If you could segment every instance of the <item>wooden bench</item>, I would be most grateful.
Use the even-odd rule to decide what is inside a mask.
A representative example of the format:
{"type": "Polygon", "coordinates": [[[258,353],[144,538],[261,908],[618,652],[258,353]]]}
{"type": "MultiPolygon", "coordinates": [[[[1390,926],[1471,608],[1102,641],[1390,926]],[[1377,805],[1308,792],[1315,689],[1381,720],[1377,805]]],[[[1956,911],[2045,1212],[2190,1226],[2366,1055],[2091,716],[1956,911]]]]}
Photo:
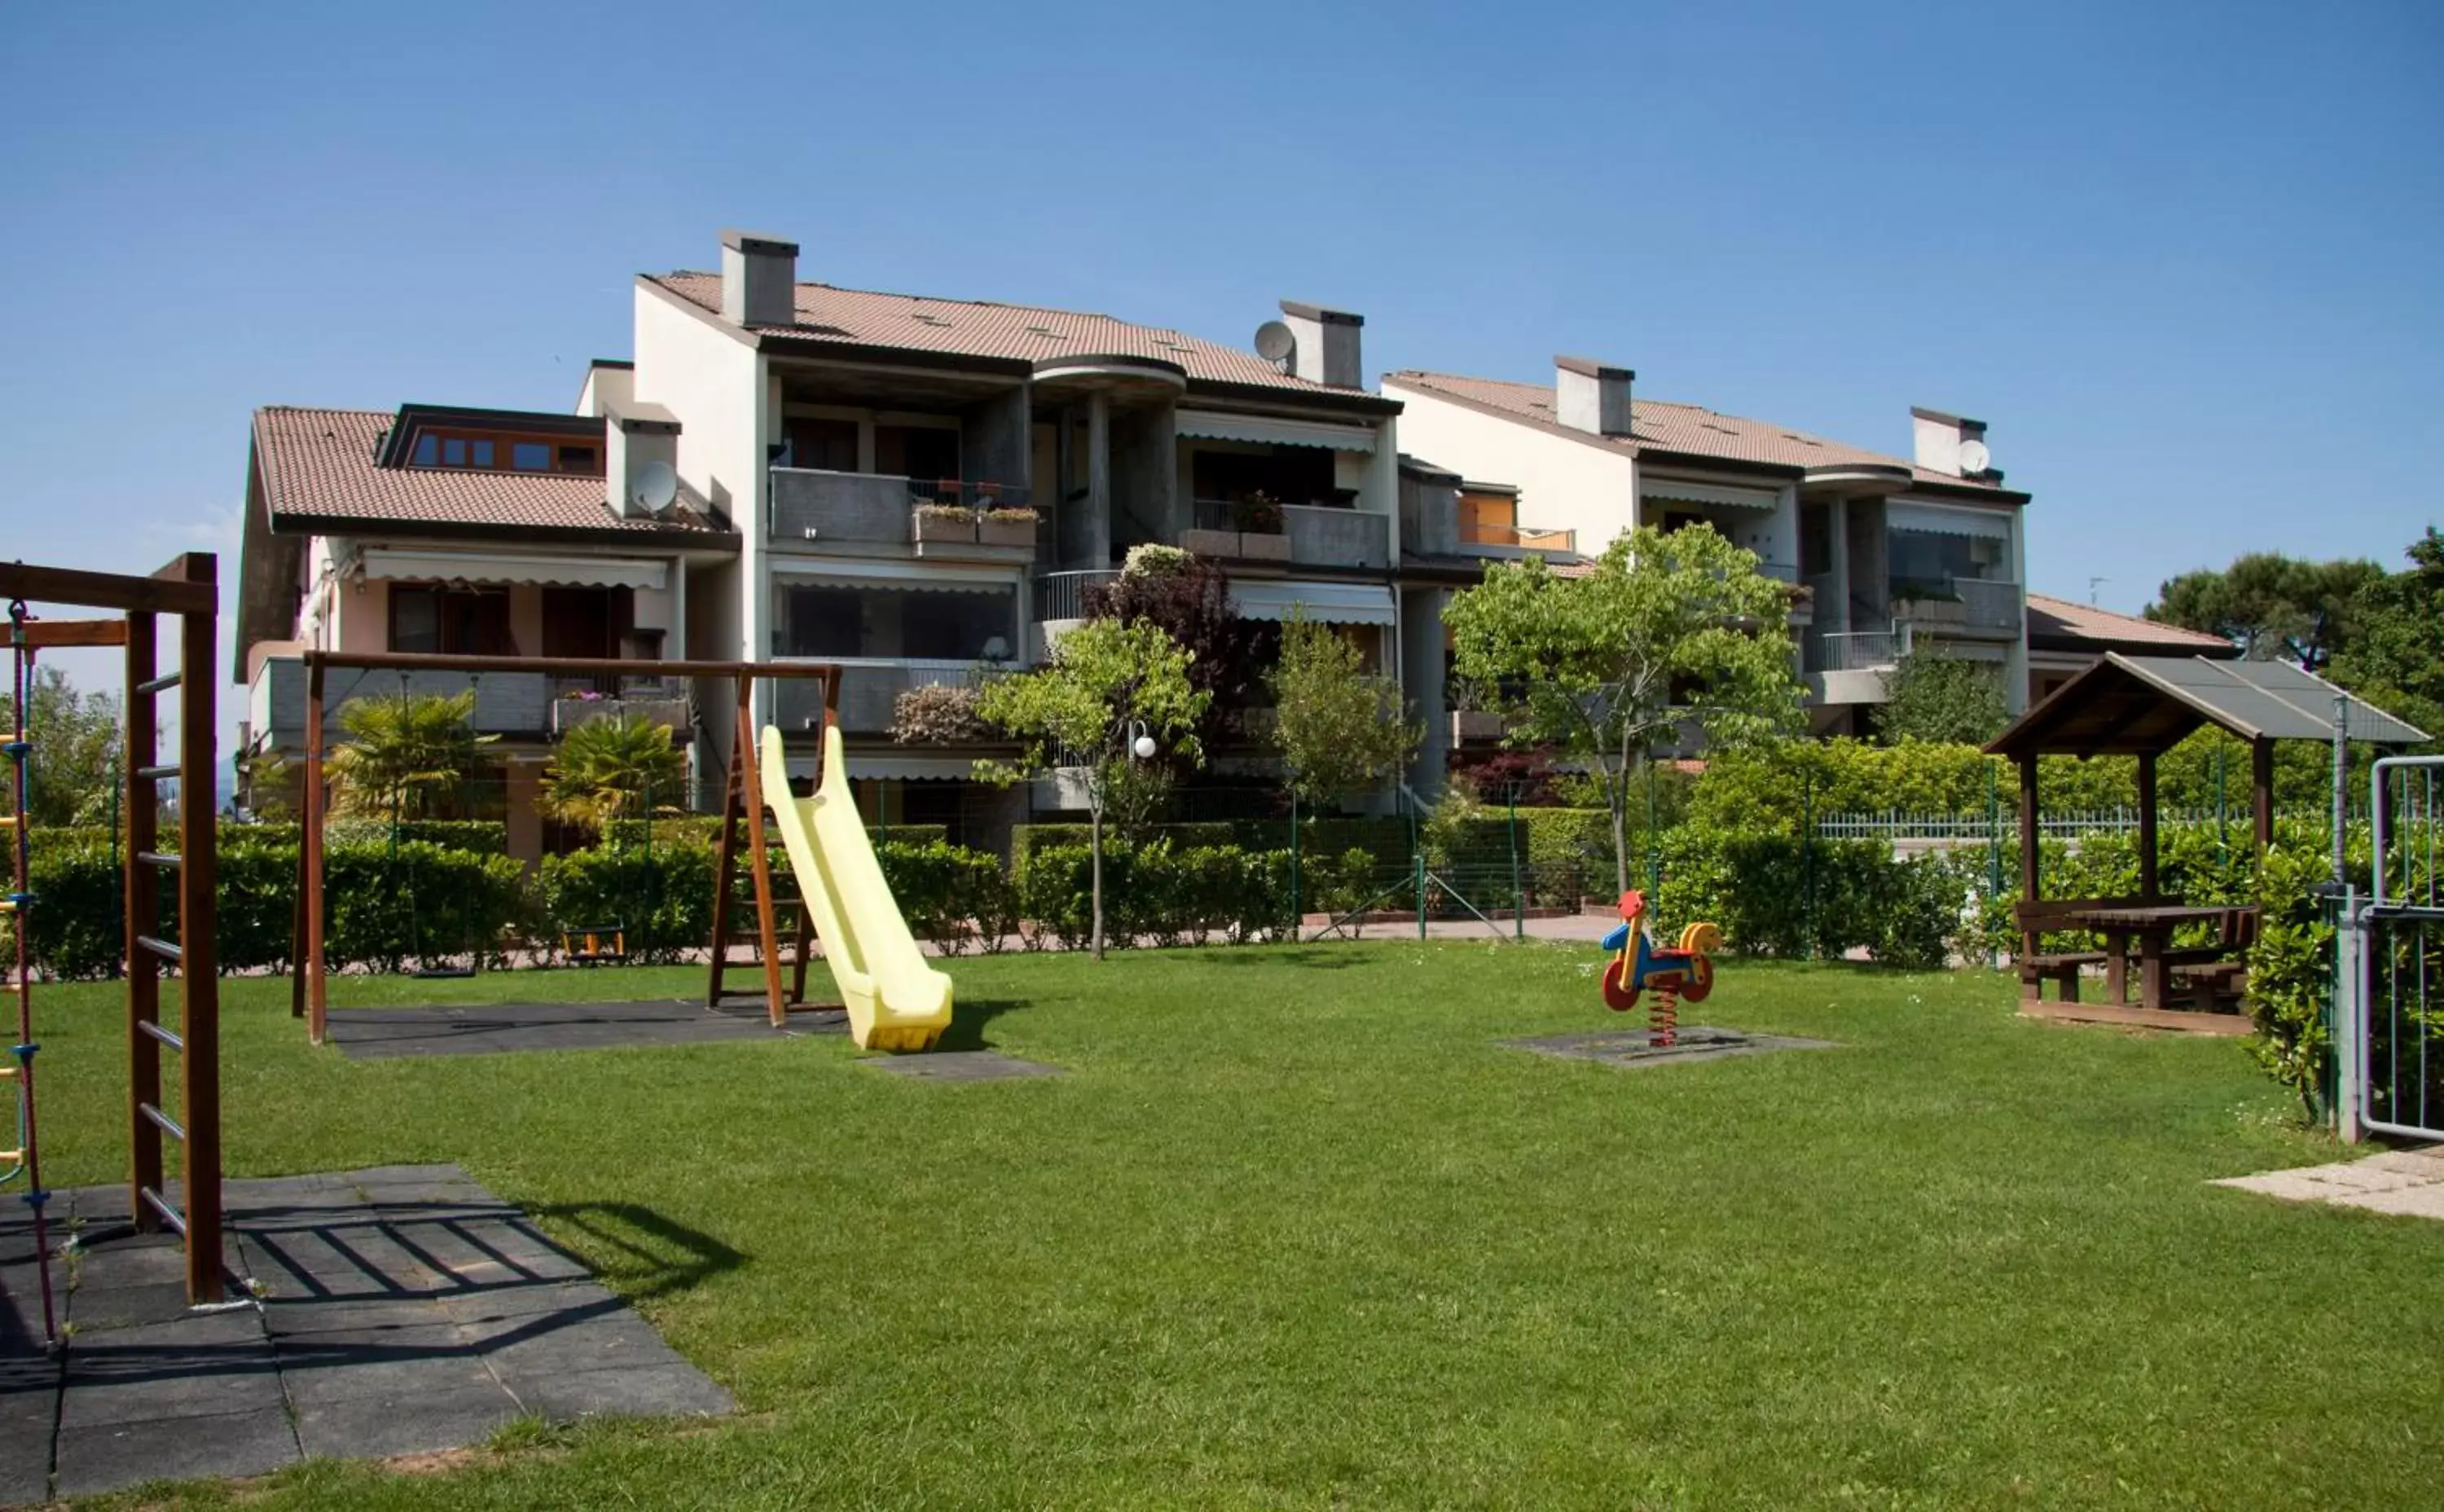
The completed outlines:
{"type": "Polygon", "coordinates": [[[2248,978],[2246,951],[2256,943],[2260,914],[2254,908],[2234,908],[2223,913],[2217,946],[2172,952],[2171,978],[2176,988],[2197,1011],[2238,1011],[2246,996],[2248,978]]]}
{"type": "Polygon", "coordinates": [[[2085,950],[2046,952],[2042,950],[2043,935],[2073,928],[2064,921],[2076,913],[2094,908],[2143,906],[2152,900],[2136,896],[2094,899],[2045,899],[2014,905],[2014,918],[2022,934],[2022,947],[2016,962],[2024,1001],[2043,1001],[2045,982],[2055,981],[2061,1002],[2078,1003],[2080,970],[2086,966],[2105,966],[2109,957],[2101,950],[2085,950]]]}

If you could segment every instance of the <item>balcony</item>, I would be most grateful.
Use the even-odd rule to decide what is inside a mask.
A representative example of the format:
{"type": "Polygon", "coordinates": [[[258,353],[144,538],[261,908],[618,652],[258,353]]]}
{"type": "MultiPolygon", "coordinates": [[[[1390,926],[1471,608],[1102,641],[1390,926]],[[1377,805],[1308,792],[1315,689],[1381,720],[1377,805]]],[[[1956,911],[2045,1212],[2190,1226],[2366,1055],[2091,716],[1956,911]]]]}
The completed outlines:
{"type": "Polygon", "coordinates": [[[1033,619],[1037,622],[1081,620],[1087,617],[1087,598],[1093,591],[1118,580],[1121,573],[1115,569],[1083,569],[1040,574],[1033,581],[1033,619]]]}
{"type": "Polygon", "coordinates": [[[676,740],[684,744],[694,725],[694,703],[683,687],[658,679],[582,679],[547,678],[552,698],[547,708],[550,733],[560,737],[586,725],[606,720],[626,718],[671,728],[676,740]]]}
{"type": "Polygon", "coordinates": [[[2023,598],[2019,582],[1954,578],[1938,584],[1896,581],[1891,585],[1892,618],[1927,631],[1982,638],[2015,639],[2023,630],[2023,598]]]}
{"type": "Polygon", "coordinates": [[[1472,522],[1460,526],[1458,533],[1459,549],[1464,552],[1474,546],[1494,546],[1509,551],[1576,554],[1575,529],[1553,530],[1484,522],[1472,522]]]}
{"type": "Polygon", "coordinates": [[[1287,505],[1251,506],[1229,501],[1198,500],[1194,503],[1195,526],[1180,534],[1179,545],[1192,552],[1244,561],[1276,562],[1293,565],[1345,568],[1388,568],[1391,564],[1389,517],[1357,508],[1287,505]]]}
{"type": "Polygon", "coordinates": [[[1023,563],[1035,558],[1038,522],[989,519],[991,511],[1027,507],[1029,491],[1020,486],[781,468],[769,471],[768,540],[775,552],[806,552],[829,555],[1023,563]],[[972,517],[954,518],[962,509],[972,517]]]}
{"type": "MultiPolygon", "coordinates": [[[[898,694],[916,687],[948,684],[957,686],[973,685],[991,665],[972,661],[822,657],[842,669],[839,712],[842,730],[851,736],[883,735],[892,729],[898,694]]],[[[773,721],[787,733],[820,729],[824,689],[820,680],[791,678],[773,680],[773,721]]]]}
{"type": "MultiPolygon", "coordinates": [[[[564,728],[560,694],[578,686],[538,673],[491,673],[365,672],[333,669],[324,673],[324,740],[331,745],[344,738],[341,716],[345,703],[354,699],[407,693],[454,696],[472,691],[476,698],[471,723],[477,732],[515,740],[541,740],[564,728]]],[[[306,672],[298,656],[265,657],[248,688],[249,741],[255,751],[301,752],[305,743],[306,672]]],[[[674,725],[683,737],[690,724],[691,706],[684,692],[665,693],[656,683],[652,699],[605,698],[584,701],[589,710],[655,709],[654,718],[674,725]]],[[[583,687],[616,693],[620,690],[588,679],[583,687]]]]}

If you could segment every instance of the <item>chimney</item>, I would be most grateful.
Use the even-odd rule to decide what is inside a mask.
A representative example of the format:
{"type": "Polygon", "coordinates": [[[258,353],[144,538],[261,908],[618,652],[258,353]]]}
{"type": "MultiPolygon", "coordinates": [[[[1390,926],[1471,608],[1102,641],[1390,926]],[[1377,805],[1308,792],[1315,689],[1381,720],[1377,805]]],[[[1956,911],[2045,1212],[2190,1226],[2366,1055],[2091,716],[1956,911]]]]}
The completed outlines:
{"type": "Polygon", "coordinates": [[[1555,361],[1555,415],[1559,422],[1567,427],[1604,436],[1627,436],[1633,433],[1632,414],[1633,371],[1586,359],[1556,355],[1555,361]]]}
{"type": "Polygon", "coordinates": [[[1929,409],[1913,407],[1914,458],[1917,467],[1953,476],[1986,477],[1992,471],[1985,444],[1986,423],[1929,409]]]}
{"type": "Polygon", "coordinates": [[[668,409],[657,403],[606,396],[604,403],[606,455],[606,486],[611,508],[621,518],[653,519],[653,512],[639,500],[638,474],[647,464],[658,461],[676,470],[679,421],[668,409]]]}
{"type": "Polygon", "coordinates": [[[740,325],[794,325],[794,296],[798,244],[757,232],[729,230],[721,233],[722,314],[726,320],[740,325]]]}
{"type": "Polygon", "coordinates": [[[1364,387],[1360,333],[1364,321],[1357,314],[1285,300],[1279,305],[1295,338],[1293,371],[1297,377],[1329,386],[1357,389],[1364,387]]]}

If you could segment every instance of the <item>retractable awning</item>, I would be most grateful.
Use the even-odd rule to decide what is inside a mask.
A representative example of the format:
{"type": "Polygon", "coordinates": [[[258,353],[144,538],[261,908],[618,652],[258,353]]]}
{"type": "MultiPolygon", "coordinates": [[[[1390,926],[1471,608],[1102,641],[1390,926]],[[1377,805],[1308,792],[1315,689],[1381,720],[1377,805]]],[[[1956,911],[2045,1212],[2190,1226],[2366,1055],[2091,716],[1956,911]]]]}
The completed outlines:
{"type": "Polygon", "coordinates": [[[1180,409],[1176,412],[1176,428],[1177,435],[1233,441],[1311,447],[1348,452],[1372,453],[1376,446],[1376,433],[1372,427],[1180,409]]]}
{"type": "Polygon", "coordinates": [[[1322,622],[1394,625],[1398,617],[1391,588],[1370,583],[1273,581],[1242,580],[1231,582],[1231,593],[1241,618],[1281,620],[1291,618],[1294,610],[1306,618],[1322,622]]]}
{"type": "Polygon", "coordinates": [[[897,563],[865,564],[838,561],[828,562],[821,568],[800,568],[776,560],[771,569],[774,581],[783,586],[809,586],[909,592],[965,592],[990,594],[1013,594],[1019,583],[1006,570],[999,573],[962,572],[929,562],[916,572],[897,563]]]}
{"type": "Polygon", "coordinates": [[[588,555],[554,555],[367,546],[358,554],[361,570],[368,579],[621,587],[659,590],[666,586],[669,563],[657,560],[588,555]]]}
{"type": "Polygon", "coordinates": [[[2011,533],[2011,516],[2001,511],[1972,508],[1955,508],[1895,502],[1886,504],[1887,529],[1921,533],[1943,534],[2009,541],[2011,533]]]}

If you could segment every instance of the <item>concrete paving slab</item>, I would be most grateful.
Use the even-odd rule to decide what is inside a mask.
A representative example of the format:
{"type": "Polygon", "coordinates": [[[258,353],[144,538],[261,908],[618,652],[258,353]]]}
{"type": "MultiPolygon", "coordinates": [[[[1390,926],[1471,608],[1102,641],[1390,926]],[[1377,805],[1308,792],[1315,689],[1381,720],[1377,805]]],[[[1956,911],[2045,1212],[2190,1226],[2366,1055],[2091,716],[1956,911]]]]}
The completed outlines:
{"type": "Polygon", "coordinates": [[[2290,1201],[2321,1203],[2407,1216],[2444,1220],[2444,1145],[2390,1151],[2354,1160],[2218,1180],[2213,1184],[2290,1201]]]}
{"type": "Polygon", "coordinates": [[[377,1457],[433,1452],[479,1444],[504,1425],[524,1414],[522,1404],[493,1384],[481,1392],[435,1393],[419,1391],[334,1399],[297,1406],[295,1430],[305,1454],[341,1457],[377,1457]]]}
{"type": "Polygon", "coordinates": [[[1835,1042],[1744,1032],[1701,1025],[1680,1025],[1672,1044],[1663,1044],[1645,1027],[1555,1036],[1500,1040],[1496,1044],[1557,1059],[1585,1060],[1628,1068],[1690,1063],[1792,1050],[1834,1049],[1835,1042]]]}
{"type": "Polygon", "coordinates": [[[657,1000],[623,1003],[545,1004],[330,1010],[330,1039],[350,1059],[377,1059],[405,1056],[481,1054],[675,1045],[769,1039],[800,1030],[794,1020],[789,1028],[775,1032],[762,1016],[711,1011],[699,1003],[681,1000],[657,1000]]]}
{"type": "Polygon", "coordinates": [[[555,1421],[599,1413],[647,1415],[725,1414],[736,1410],[731,1394],[697,1372],[683,1366],[599,1370],[529,1378],[511,1377],[512,1388],[530,1410],[555,1421]]]}
{"type": "Polygon", "coordinates": [[[1065,1068],[1034,1062],[996,1052],[979,1050],[867,1058],[860,1063],[906,1079],[960,1083],[1062,1076],[1065,1068]]]}
{"type": "Polygon", "coordinates": [[[60,1429],[56,1448],[56,1490],[62,1496],[87,1495],[128,1487],[153,1480],[261,1475],[295,1462],[299,1457],[298,1440],[285,1408],[166,1420],[117,1422],[60,1429]]]}
{"type": "MultiPolygon", "coordinates": [[[[310,1453],[387,1454],[435,1450],[481,1441],[500,1425],[547,1400],[546,1413],[728,1411],[731,1400],[514,1208],[502,1204],[454,1166],[414,1166],[231,1185],[232,1267],[269,1285],[261,1304],[198,1313],[184,1308],[182,1263],[174,1242],[119,1227],[92,1227],[64,1277],[67,1314],[80,1321],[63,1358],[42,1356],[33,1341],[0,1327],[0,1501],[115,1489],[156,1479],[262,1473],[310,1453]],[[529,1401],[506,1383],[523,1380],[529,1401]]],[[[124,1194],[100,1188],[87,1194],[96,1212],[113,1211],[124,1194]]]]}

